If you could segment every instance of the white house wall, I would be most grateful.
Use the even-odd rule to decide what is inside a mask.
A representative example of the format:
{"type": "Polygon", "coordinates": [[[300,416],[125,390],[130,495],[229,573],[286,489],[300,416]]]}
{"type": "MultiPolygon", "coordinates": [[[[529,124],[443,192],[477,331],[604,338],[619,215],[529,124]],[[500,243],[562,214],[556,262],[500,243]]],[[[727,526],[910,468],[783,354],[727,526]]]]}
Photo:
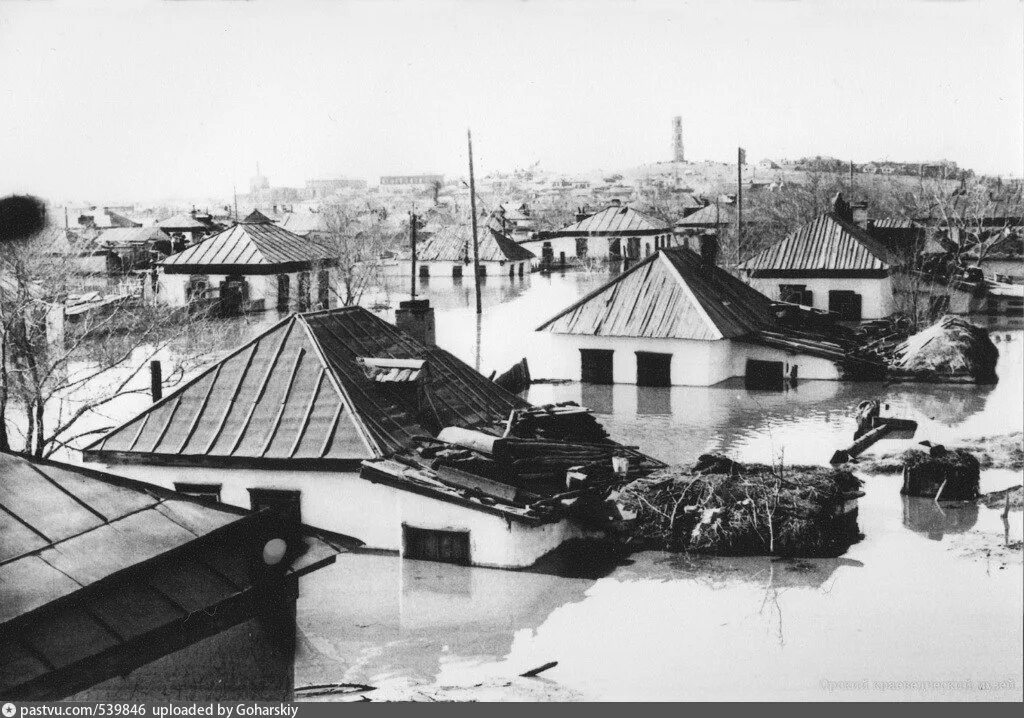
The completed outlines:
{"type": "Polygon", "coordinates": [[[888,277],[880,278],[812,278],[795,277],[791,278],[755,278],[748,280],[751,286],[775,301],[780,300],[780,285],[805,285],[806,289],[812,292],[813,308],[827,311],[829,307],[829,291],[853,291],[862,296],[862,319],[866,320],[887,317],[895,310],[892,279],[888,277]]]}
{"type": "MultiPolygon", "coordinates": [[[[156,298],[167,305],[175,307],[183,307],[187,305],[187,288],[192,277],[197,276],[205,276],[210,289],[219,289],[220,284],[228,277],[223,274],[169,274],[161,272],[158,279],[159,289],[156,298]]],[[[230,275],[243,277],[248,285],[248,297],[250,301],[264,301],[264,309],[273,309],[277,307],[278,289],[278,274],[268,275],[230,275]]],[[[296,306],[300,272],[287,273],[289,280],[290,306],[296,306]]],[[[319,278],[318,271],[310,271],[309,303],[311,307],[317,303],[319,278]]],[[[332,282],[337,272],[333,269],[328,269],[332,282]]],[[[329,302],[333,307],[335,300],[333,294],[329,293],[329,302]]]]}
{"type": "Polygon", "coordinates": [[[103,467],[111,472],[173,490],[175,482],[221,484],[221,502],[247,509],[251,508],[248,488],[299,490],[302,521],[307,525],[359,539],[367,548],[403,552],[403,524],[422,529],[470,532],[470,557],[474,565],[509,568],[528,566],[567,540],[584,537],[586,532],[568,520],[535,526],[370,481],[352,472],[329,472],[272,470],[241,468],[178,467],[139,464],[110,464],[103,467]]]}
{"type": "Polygon", "coordinates": [[[754,344],[729,340],[705,341],[698,340],[610,337],[551,334],[552,341],[547,364],[535,370],[536,375],[575,381],[581,381],[580,349],[613,350],[613,379],[614,383],[637,384],[637,367],[636,352],[668,353],[672,355],[670,372],[672,385],[693,386],[711,386],[732,377],[745,376],[747,359],[782,362],[787,376],[793,364],[798,367],[798,378],[834,380],[841,377],[839,368],[830,360],[754,344]]]}
{"type": "MultiPolygon", "coordinates": [[[[543,257],[543,248],[546,243],[550,243],[554,262],[559,263],[561,253],[565,254],[566,263],[570,263],[577,259],[577,237],[569,236],[540,240],[533,240],[523,245],[529,249],[536,255],[536,262],[540,262],[543,257]]],[[[641,258],[654,253],[659,246],[666,247],[677,245],[670,231],[664,234],[640,236],[640,254],[641,258]]],[[[610,257],[609,249],[611,242],[617,237],[599,236],[587,236],[587,258],[606,260],[610,257]]],[[[629,234],[618,237],[620,244],[620,255],[625,256],[627,249],[629,234]]]]}

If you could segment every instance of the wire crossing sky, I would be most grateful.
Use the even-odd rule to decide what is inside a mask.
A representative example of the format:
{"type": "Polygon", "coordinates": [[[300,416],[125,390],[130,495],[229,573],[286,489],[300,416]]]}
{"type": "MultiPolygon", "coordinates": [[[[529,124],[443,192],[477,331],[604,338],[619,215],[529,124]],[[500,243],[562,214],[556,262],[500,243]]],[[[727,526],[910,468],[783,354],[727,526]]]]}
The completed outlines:
{"type": "Polygon", "coordinates": [[[53,200],[123,201],[205,196],[230,197],[232,184],[245,192],[257,161],[274,185],[302,185],[309,178],[431,172],[466,174],[465,128],[472,127],[478,175],[532,165],[566,173],[619,169],[672,158],[671,119],[681,114],[688,159],[732,161],[740,144],[753,160],[822,154],[857,160],[931,161],[945,157],[980,172],[1020,175],[1024,161],[1024,6],[1017,2],[683,2],[584,0],[457,2],[391,2],[122,3],[0,2],[0,192],[33,192],[53,200]]]}

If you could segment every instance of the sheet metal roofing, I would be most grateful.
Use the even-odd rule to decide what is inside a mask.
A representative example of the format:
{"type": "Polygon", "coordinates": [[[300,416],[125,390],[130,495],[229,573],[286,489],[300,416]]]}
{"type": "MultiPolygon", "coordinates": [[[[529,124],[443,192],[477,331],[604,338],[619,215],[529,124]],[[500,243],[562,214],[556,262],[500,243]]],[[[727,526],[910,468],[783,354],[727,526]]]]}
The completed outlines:
{"type": "Polygon", "coordinates": [[[772,301],[718,266],[705,264],[698,255],[684,246],[661,250],[567,309],[540,327],[554,333],[605,336],[715,340],[740,337],[771,326],[776,321],[772,301]]]}
{"type": "Polygon", "coordinates": [[[84,450],[87,459],[113,454],[179,457],[187,461],[208,459],[285,460],[308,466],[332,460],[350,460],[384,456],[409,446],[414,435],[433,435],[445,425],[479,429],[506,418],[511,410],[526,405],[441,348],[424,345],[361,307],[293,315],[84,450]],[[424,406],[416,396],[368,376],[361,358],[426,360],[421,372],[424,406]]]}
{"type": "Polygon", "coordinates": [[[165,258],[160,264],[166,268],[215,266],[250,267],[272,267],[276,265],[309,264],[330,259],[330,252],[326,245],[311,239],[302,237],[272,223],[249,223],[243,222],[207,238],[177,254],[165,258]]]}
{"type": "MultiPolygon", "coordinates": [[[[246,548],[261,550],[263,541],[252,546],[245,538],[248,528],[267,519],[238,509],[216,506],[92,470],[0,453],[0,621],[0,696],[53,697],[76,681],[69,675],[91,659],[102,659],[101,667],[117,666],[124,648],[130,657],[140,652],[128,644],[176,622],[185,624],[194,612],[211,610],[251,588],[246,561],[239,556],[246,548]],[[181,553],[176,551],[200,542],[204,549],[181,553]]],[[[307,540],[307,552],[290,564],[294,576],[330,562],[336,551],[316,539],[307,540]]],[[[96,678],[95,668],[83,672],[96,678]]]]}
{"type": "Polygon", "coordinates": [[[141,244],[151,241],[158,241],[167,240],[167,236],[160,228],[152,227],[124,228],[113,228],[105,230],[97,237],[97,242],[102,245],[109,246],[122,246],[132,244],[141,244]]]}
{"type": "Polygon", "coordinates": [[[734,224],[736,220],[736,210],[733,204],[711,203],[677,221],[676,226],[716,227],[722,225],[734,224]]]}
{"type": "Polygon", "coordinates": [[[806,224],[780,241],[739,265],[741,269],[755,272],[776,271],[799,272],[838,272],[885,271],[890,268],[891,258],[883,244],[858,227],[829,212],[806,224]]]}
{"type": "MultiPolygon", "coordinates": [[[[461,224],[444,226],[423,241],[417,244],[417,258],[421,261],[449,261],[453,262],[472,261],[472,227],[461,224]]],[[[534,253],[489,226],[484,221],[478,225],[478,250],[480,260],[489,262],[506,261],[528,261],[535,258],[534,253]]]]}
{"type": "Polygon", "coordinates": [[[170,230],[195,231],[208,229],[208,225],[201,222],[187,212],[183,212],[174,215],[168,218],[157,222],[156,226],[163,230],[170,230]]]}
{"type": "Polygon", "coordinates": [[[628,206],[617,206],[613,205],[557,231],[557,235],[591,235],[595,234],[608,235],[622,235],[639,232],[667,232],[671,229],[661,221],[644,214],[628,206]]]}

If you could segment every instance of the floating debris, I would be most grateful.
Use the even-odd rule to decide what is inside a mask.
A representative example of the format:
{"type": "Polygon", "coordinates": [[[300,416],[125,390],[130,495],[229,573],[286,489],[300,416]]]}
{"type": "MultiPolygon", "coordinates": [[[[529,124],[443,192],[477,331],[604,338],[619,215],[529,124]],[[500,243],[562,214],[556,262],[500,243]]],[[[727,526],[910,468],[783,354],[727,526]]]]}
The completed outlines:
{"type": "Polygon", "coordinates": [[[932,325],[908,338],[893,349],[889,377],[897,380],[966,383],[994,383],[997,379],[995,369],[999,354],[987,331],[955,316],[946,315],[932,325]]]}
{"type": "Polygon", "coordinates": [[[941,500],[974,500],[979,496],[980,465],[978,460],[969,452],[963,449],[949,450],[940,445],[930,446],[927,453],[917,450],[910,450],[904,453],[903,485],[900,494],[941,500]]]}

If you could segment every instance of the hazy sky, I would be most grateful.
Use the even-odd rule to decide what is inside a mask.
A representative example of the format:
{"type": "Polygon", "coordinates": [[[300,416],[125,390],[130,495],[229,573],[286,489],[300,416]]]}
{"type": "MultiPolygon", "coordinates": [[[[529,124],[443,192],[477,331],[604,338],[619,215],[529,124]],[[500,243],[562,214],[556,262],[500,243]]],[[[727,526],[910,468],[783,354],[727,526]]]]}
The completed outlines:
{"type": "Polygon", "coordinates": [[[1024,158],[1024,15],[1021,2],[680,2],[588,0],[453,2],[390,2],[0,3],[0,192],[29,191],[51,198],[103,202],[171,196],[230,195],[233,182],[244,191],[257,160],[274,185],[302,185],[306,178],[345,175],[375,180],[381,173],[465,173],[465,129],[472,126],[479,172],[533,164],[566,172],[625,167],[671,157],[671,116],[681,114],[689,159],[731,159],[739,142],[752,158],[828,154],[860,161],[879,158],[914,161],[948,157],[978,171],[1020,175],[1024,158]]]}

